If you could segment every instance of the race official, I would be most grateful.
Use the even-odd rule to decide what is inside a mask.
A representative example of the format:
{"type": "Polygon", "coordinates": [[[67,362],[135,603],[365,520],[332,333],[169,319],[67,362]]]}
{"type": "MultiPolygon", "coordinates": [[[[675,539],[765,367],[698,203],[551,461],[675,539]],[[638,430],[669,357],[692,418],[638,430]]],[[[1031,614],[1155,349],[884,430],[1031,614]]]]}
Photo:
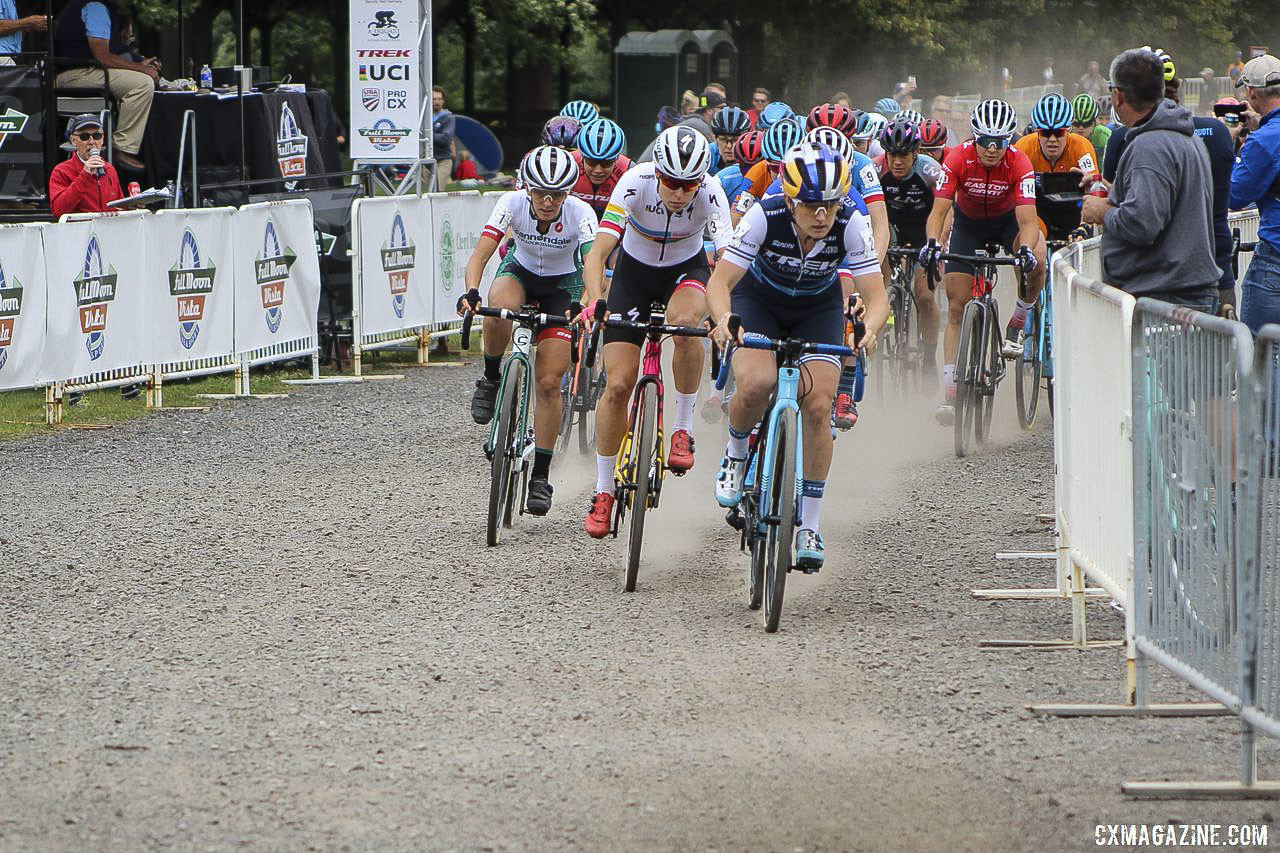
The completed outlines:
{"type": "Polygon", "coordinates": [[[73,118],[68,125],[68,138],[74,149],[72,156],[55,166],[50,177],[50,199],[52,213],[56,217],[71,213],[103,212],[111,210],[107,203],[125,197],[116,168],[101,156],[100,152],[104,144],[104,132],[98,117],[93,114],[83,114],[73,118]]]}
{"type": "Polygon", "coordinates": [[[1255,334],[1263,325],[1280,322],[1280,59],[1269,54],[1250,59],[1239,75],[1236,85],[1245,87],[1249,109],[1241,117],[1251,132],[1239,153],[1231,177],[1229,205],[1235,210],[1256,203],[1260,217],[1258,244],[1242,283],[1241,318],[1255,334]]]}

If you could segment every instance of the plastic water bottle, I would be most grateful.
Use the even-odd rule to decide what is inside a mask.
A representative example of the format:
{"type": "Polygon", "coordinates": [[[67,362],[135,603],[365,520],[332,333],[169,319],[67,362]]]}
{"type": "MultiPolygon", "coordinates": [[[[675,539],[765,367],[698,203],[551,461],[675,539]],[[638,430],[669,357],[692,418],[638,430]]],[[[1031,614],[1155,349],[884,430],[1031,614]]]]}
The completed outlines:
{"type": "Polygon", "coordinates": [[[1097,197],[1106,198],[1109,196],[1109,189],[1106,183],[1100,179],[1094,181],[1089,190],[1089,194],[1097,197]]]}
{"type": "Polygon", "coordinates": [[[208,90],[213,90],[213,75],[210,67],[207,63],[202,66],[200,73],[200,77],[199,84],[201,89],[208,90]]]}

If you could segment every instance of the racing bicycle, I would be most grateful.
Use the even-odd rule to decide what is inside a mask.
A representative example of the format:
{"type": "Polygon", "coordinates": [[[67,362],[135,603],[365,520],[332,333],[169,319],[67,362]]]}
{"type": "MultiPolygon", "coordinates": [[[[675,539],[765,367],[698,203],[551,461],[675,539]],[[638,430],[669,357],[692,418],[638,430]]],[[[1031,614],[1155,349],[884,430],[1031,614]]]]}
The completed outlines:
{"type": "MultiPolygon", "coordinates": [[[[856,388],[862,389],[865,364],[863,351],[837,345],[806,342],[793,338],[773,339],[750,331],[742,335],[742,347],[774,351],[777,355],[778,379],[768,409],[748,452],[741,502],[729,513],[728,522],[742,532],[741,547],[751,555],[748,583],[749,608],[758,610],[762,605],[765,632],[778,631],[787,573],[795,567],[809,575],[818,569],[794,564],[794,538],[798,522],[803,470],[803,433],[802,414],[799,404],[801,378],[800,357],[808,353],[855,358],[856,388]]],[[[717,387],[724,387],[734,347],[730,348],[721,367],[717,387]]],[[[731,315],[728,328],[736,339],[740,326],[740,318],[731,315]]],[[[855,339],[860,340],[865,333],[865,324],[855,321],[855,339]]],[[[861,399],[860,389],[854,397],[861,399]]]]}
{"type": "Polygon", "coordinates": [[[918,249],[894,247],[889,249],[887,255],[890,260],[890,279],[886,289],[889,301],[889,315],[881,341],[882,354],[875,359],[880,365],[877,384],[884,394],[895,392],[905,395],[912,389],[921,390],[923,386],[925,345],[918,320],[918,309],[914,292],[914,279],[918,261],[918,249]]]}
{"type": "Polygon", "coordinates": [[[592,420],[596,405],[605,387],[605,378],[599,363],[587,364],[585,358],[580,359],[576,357],[562,385],[562,412],[557,451],[562,452],[568,448],[576,432],[579,453],[589,454],[594,448],[594,428],[592,420]]]}
{"type": "Polygon", "coordinates": [[[649,320],[645,322],[632,321],[616,314],[605,317],[605,303],[601,301],[596,304],[595,331],[588,344],[587,361],[593,364],[604,327],[644,332],[645,338],[641,375],[634,388],[626,433],[619,449],[615,471],[615,507],[611,533],[615,538],[630,512],[628,535],[628,553],[623,587],[628,593],[635,590],[642,547],[646,512],[657,507],[666,470],[663,419],[664,389],[661,358],[663,340],[668,337],[706,337],[707,329],[666,324],[666,306],[660,302],[653,303],[649,320]]]}
{"type": "MultiPolygon", "coordinates": [[[[1052,314],[1052,261],[1046,271],[1046,281],[1033,310],[1028,311],[1024,328],[1023,352],[1015,364],[1016,381],[1015,386],[1019,421],[1024,430],[1030,430],[1035,422],[1039,404],[1041,381],[1045,381],[1051,417],[1053,413],[1053,372],[1052,355],[1053,349],[1052,314]]],[[[1046,243],[1049,257],[1066,245],[1064,241],[1051,240],[1046,243]]]]}
{"type": "MultiPolygon", "coordinates": [[[[519,311],[478,305],[481,295],[474,288],[463,298],[471,305],[463,320],[461,345],[464,351],[468,348],[472,321],[476,314],[513,322],[512,351],[503,364],[497,396],[497,406],[483,450],[491,463],[491,478],[487,519],[487,545],[499,545],[502,528],[511,528],[519,492],[520,515],[524,513],[524,499],[535,447],[530,406],[533,386],[533,347],[537,332],[548,327],[569,327],[571,321],[563,316],[540,313],[535,306],[525,306],[519,311]]],[[[572,342],[573,360],[577,361],[579,338],[575,327],[572,342]]]]}

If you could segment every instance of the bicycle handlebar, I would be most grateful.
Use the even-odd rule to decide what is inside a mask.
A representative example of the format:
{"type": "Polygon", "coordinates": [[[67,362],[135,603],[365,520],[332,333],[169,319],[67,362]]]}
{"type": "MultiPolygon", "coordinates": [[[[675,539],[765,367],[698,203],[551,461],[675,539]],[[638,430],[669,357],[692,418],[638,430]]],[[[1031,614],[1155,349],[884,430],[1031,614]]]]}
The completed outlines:
{"type": "MultiPolygon", "coordinates": [[[[1013,256],[977,255],[968,255],[953,253],[939,252],[934,257],[940,261],[957,261],[975,265],[1008,266],[1016,268],[1020,277],[1019,292],[1023,290],[1022,279],[1025,274],[1022,258],[1013,256]]],[[[926,273],[930,291],[934,290],[938,279],[936,272],[936,264],[926,264],[926,273]]],[[[930,239],[928,246],[933,247],[938,247],[937,241],[930,239]]]]}
{"type": "MultiPolygon", "coordinates": [[[[492,317],[531,327],[568,327],[572,324],[569,318],[559,315],[527,310],[514,311],[509,309],[477,305],[479,293],[474,289],[461,298],[473,306],[463,318],[462,335],[462,349],[469,348],[469,338],[474,316],[492,317]]],[[[577,348],[575,334],[573,349],[577,348]]]]}

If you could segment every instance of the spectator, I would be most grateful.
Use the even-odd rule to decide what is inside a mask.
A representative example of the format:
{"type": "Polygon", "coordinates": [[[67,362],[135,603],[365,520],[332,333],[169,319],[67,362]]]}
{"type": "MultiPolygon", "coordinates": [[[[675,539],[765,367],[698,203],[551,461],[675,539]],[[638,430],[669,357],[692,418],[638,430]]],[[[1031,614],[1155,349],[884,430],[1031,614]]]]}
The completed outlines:
{"type": "Polygon", "coordinates": [[[433,117],[432,121],[433,149],[437,162],[434,177],[435,191],[443,191],[453,170],[455,146],[455,134],[456,118],[445,106],[445,93],[442,87],[433,85],[432,98],[433,117]]]}
{"type": "Polygon", "coordinates": [[[119,57],[130,52],[129,46],[118,41],[126,17],[115,6],[113,0],[71,0],[57,19],[54,32],[54,52],[61,60],[75,65],[57,74],[57,87],[100,86],[104,77],[98,65],[108,69],[110,90],[120,105],[118,122],[113,136],[116,165],[139,172],[145,171],[145,166],[138,157],[155,90],[160,73],[156,65],[119,57]]]}
{"type": "Polygon", "coordinates": [[[475,180],[477,181],[482,180],[477,166],[470,153],[464,149],[458,152],[456,163],[451,176],[454,181],[475,180]]]}
{"type": "Polygon", "coordinates": [[[723,84],[715,81],[711,81],[704,88],[703,94],[713,91],[719,94],[721,98],[727,100],[727,89],[723,84]]]}
{"type": "Polygon", "coordinates": [[[55,218],[70,213],[104,212],[111,210],[107,203],[125,197],[116,169],[102,158],[100,152],[105,143],[103,128],[97,114],[83,114],[72,118],[68,125],[67,136],[73,150],[72,156],[55,166],[50,177],[50,207],[55,218]]]}
{"type": "Polygon", "coordinates": [[[1163,62],[1149,50],[1134,49],[1120,53],[1112,62],[1109,78],[1116,116],[1128,129],[1126,151],[1119,164],[1109,199],[1088,195],[1083,200],[1082,221],[1104,225],[1101,252],[1103,280],[1138,297],[1149,296],[1211,313],[1215,310],[1220,270],[1215,263],[1212,236],[1212,185],[1208,152],[1195,138],[1191,112],[1163,98],[1165,86],[1163,62]]]}
{"type": "Polygon", "coordinates": [[[44,15],[34,15],[23,17],[18,16],[15,0],[0,0],[0,65],[14,65],[12,56],[23,52],[23,32],[43,32],[47,30],[48,20],[44,15]]]}
{"type": "Polygon", "coordinates": [[[655,133],[660,133],[664,130],[679,123],[682,117],[680,113],[672,106],[662,106],[658,113],[655,129],[655,133]]]}
{"type": "Polygon", "coordinates": [[[699,106],[699,97],[690,90],[686,90],[681,97],[681,114],[685,116],[691,115],[697,111],[699,106]]]}
{"type": "Polygon", "coordinates": [[[1242,282],[1241,320],[1256,334],[1264,324],[1280,322],[1280,166],[1280,60],[1269,53],[1249,60],[1237,77],[1236,85],[1245,87],[1249,110],[1241,117],[1252,133],[1241,149],[1231,177],[1230,206],[1240,208],[1256,203],[1260,217],[1257,248],[1242,282]]]}
{"type": "Polygon", "coordinates": [[[845,106],[847,108],[852,108],[851,100],[849,94],[843,91],[837,91],[831,98],[831,103],[845,106]]]}
{"type": "MultiPolygon", "coordinates": [[[[711,129],[711,121],[714,116],[725,104],[724,98],[714,91],[704,93],[698,98],[695,111],[682,117],[675,123],[690,126],[702,133],[710,142],[714,143],[714,136],[711,129]]],[[[635,162],[647,162],[652,160],[653,149],[656,142],[656,138],[644,150],[635,162]]]]}
{"type": "Polygon", "coordinates": [[[1086,73],[1080,77],[1077,85],[1078,93],[1085,93],[1091,95],[1095,100],[1100,101],[1104,100],[1107,93],[1106,81],[1100,73],[1100,67],[1098,61],[1089,61],[1086,73]]]}
{"type": "Polygon", "coordinates": [[[752,123],[753,128],[757,126],[760,112],[770,103],[770,93],[767,89],[761,88],[757,88],[753,91],[752,100],[752,106],[747,111],[752,123]]]}
{"type": "Polygon", "coordinates": [[[932,100],[930,111],[931,117],[941,122],[947,129],[947,136],[946,147],[953,147],[959,144],[960,140],[951,126],[954,115],[954,106],[951,98],[944,95],[938,95],[932,100]]]}
{"type": "Polygon", "coordinates": [[[1243,59],[1243,52],[1236,49],[1233,60],[1227,68],[1227,73],[1234,85],[1238,86],[1240,76],[1245,66],[1243,59]]]}
{"type": "Polygon", "coordinates": [[[914,75],[910,75],[907,80],[898,82],[895,87],[893,99],[898,102],[901,110],[909,109],[914,98],[914,93],[917,87],[916,80],[914,75]]]}
{"type": "Polygon", "coordinates": [[[1243,110],[1236,111],[1236,107],[1248,108],[1248,104],[1230,96],[1219,99],[1211,108],[1211,113],[1225,124],[1229,131],[1234,144],[1234,150],[1237,155],[1249,135],[1249,129],[1242,119],[1243,110]]]}
{"type": "Polygon", "coordinates": [[[1046,66],[1042,71],[1043,84],[1047,86],[1052,85],[1055,81],[1054,62],[1051,57],[1046,59],[1046,66]]]}

